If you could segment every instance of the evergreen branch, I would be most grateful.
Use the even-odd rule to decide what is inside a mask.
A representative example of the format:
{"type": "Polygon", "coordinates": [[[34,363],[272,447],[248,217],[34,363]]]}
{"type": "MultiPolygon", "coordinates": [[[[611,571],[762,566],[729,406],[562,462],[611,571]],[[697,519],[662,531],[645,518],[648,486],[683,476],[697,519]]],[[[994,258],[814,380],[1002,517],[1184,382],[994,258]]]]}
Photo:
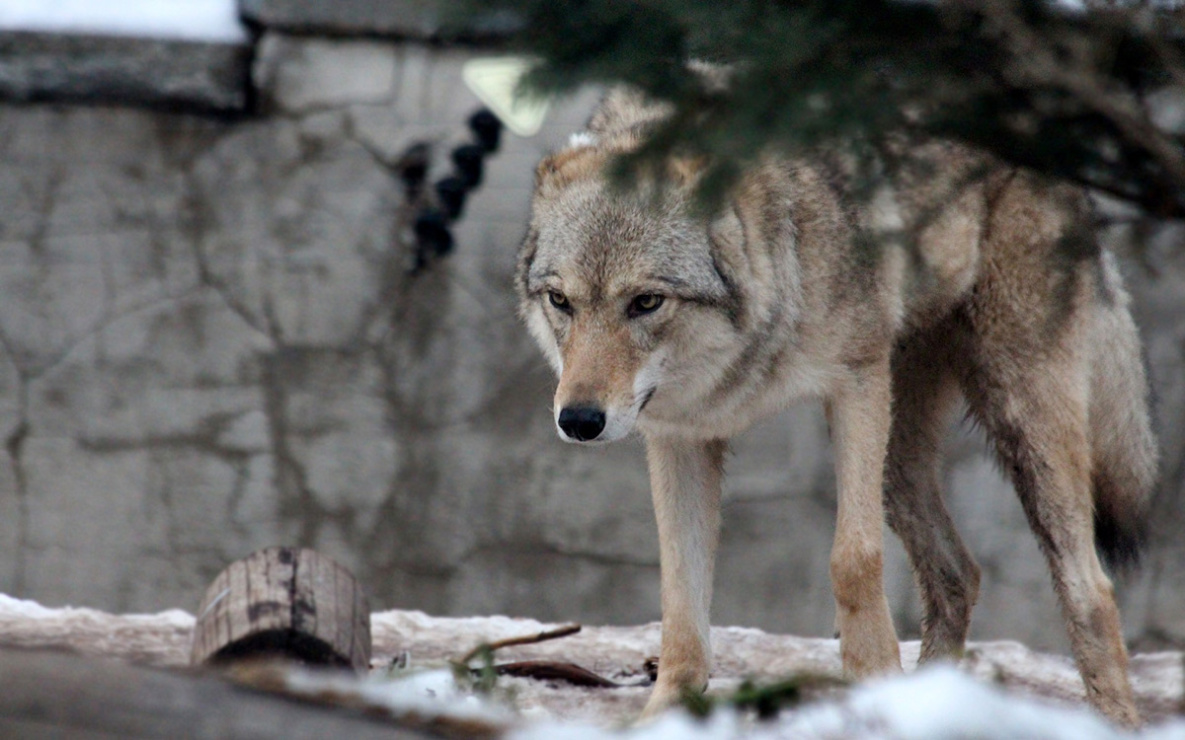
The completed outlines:
{"type": "Polygon", "coordinates": [[[1039,0],[949,0],[932,3],[889,0],[603,0],[484,0],[481,7],[513,12],[522,22],[510,46],[542,60],[525,83],[542,94],[564,93],[585,84],[629,84],[672,106],[672,116],[628,162],[636,170],[672,154],[709,157],[713,163],[706,178],[718,197],[742,169],[770,151],[790,155],[836,140],[873,140],[906,128],[971,144],[1006,162],[1102,190],[1160,216],[1185,217],[1185,132],[1158,128],[1148,107],[1148,93],[1172,87],[1185,97],[1185,32],[1181,17],[1149,6],[1092,5],[1075,13],[1039,0]],[[686,66],[691,58],[729,64],[733,72],[727,89],[714,89],[686,66]]]}

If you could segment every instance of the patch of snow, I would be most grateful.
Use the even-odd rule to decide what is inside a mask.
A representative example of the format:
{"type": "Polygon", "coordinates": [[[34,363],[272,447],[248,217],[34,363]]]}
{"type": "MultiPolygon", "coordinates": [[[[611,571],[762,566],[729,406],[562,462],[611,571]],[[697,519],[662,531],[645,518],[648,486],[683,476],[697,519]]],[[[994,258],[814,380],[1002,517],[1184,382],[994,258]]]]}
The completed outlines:
{"type": "Polygon", "coordinates": [[[393,610],[372,613],[372,626],[380,626],[401,629],[442,629],[479,632],[489,639],[495,639],[534,632],[540,632],[555,628],[557,624],[543,623],[529,618],[515,618],[497,615],[485,617],[442,617],[429,615],[419,610],[393,610]]]}
{"type": "Polygon", "coordinates": [[[0,645],[27,647],[55,647],[72,649],[86,654],[116,656],[154,665],[186,665],[188,660],[194,617],[185,611],[173,609],[154,614],[113,615],[95,609],[70,607],[48,608],[37,603],[0,594],[0,645]]]}
{"type": "Polygon", "coordinates": [[[1137,732],[1124,731],[1112,726],[1085,707],[1067,708],[1011,694],[946,665],[859,686],[839,701],[812,704],[768,722],[755,721],[727,708],[719,709],[706,721],[695,720],[683,710],[670,711],[648,724],[619,731],[588,725],[544,721],[527,724],[507,735],[512,740],[545,740],[556,737],[578,740],[715,740],[725,738],[819,740],[850,738],[896,740],[933,740],[937,738],[975,738],[979,740],[1121,740],[1128,737],[1143,740],[1180,740],[1185,737],[1185,721],[1175,720],[1137,732]]]}
{"type": "Polygon", "coordinates": [[[763,729],[772,730],[772,726],[765,728],[758,727],[746,733],[745,724],[735,711],[723,709],[715,712],[705,720],[697,720],[685,711],[669,711],[651,721],[634,727],[616,730],[584,724],[551,722],[540,722],[528,725],[507,734],[507,740],[552,740],[557,737],[566,740],[732,740],[741,736],[757,740],[763,736],[776,737],[762,732],[763,729]]]}
{"type": "Polygon", "coordinates": [[[1181,740],[1185,739],[1185,721],[1180,720],[1145,729],[1139,736],[1140,740],[1181,740]]]}
{"type": "Polygon", "coordinates": [[[384,709],[394,717],[413,716],[421,720],[442,717],[454,720],[473,721],[504,728],[517,721],[517,715],[509,708],[459,687],[449,669],[414,671],[396,678],[372,674],[360,680],[348,673],[313,671],[297,669],[289,671],[286,677],[287,688],[294,693],[317,697],[327,693],[354,697],[370,707],[384,709]]]}
{"type": "Polygon", "coordinates": [[[1085,708],[1065,708],[1007,694],[950,666],[938,666],[919,670],[912,674],[870,683],[855,689],[841,705],[841,713],[803,709],[796,724],[825,730],[819,735],[827,735],[826,726],[830,723],[832,732],[857,730],[853,735],[865,736],[881,727],[887,735],[904,740],[943,737],[972,737],[984,739],[1021,740],[1028,738],[1048,740],[1113,740],[1122,736],[1119,731],[1085,708]],[[837,716],[843,719],[838,726],[833,724],[837,716]]]}
{"type": "Polygon", "coordinates": [[[238,18],[237,0],[0,0],[0,30],[177,39],[218,43],[245,43],[249,38],[245,25],[238,18]]]}
{"type": "Polygon", "coordinates": [[[72,619],[115,620],[131,624],[140,623],[163,627],[192,628],[195,622],[194,616],[180,609],[173,609],[151,614],[129,614],[116,616],[94,609],[68,606],[56,608],[46,607],[35,601],[19,599],[0,592],[0,618],[13,619],[17,618],[34,619],[68,620],[72,619]]]}
{"type": "Polygon", "coordinates": [[[901,740],[932,740],[936,738],[976,738],[980,740],[1173,740],[1185,737],[1185,722],[1178,720],[1136,733],[1119,730],[1084,707],[1066,708],[1012,694],[949,666],[938,666],[856,687],[845,697],[788,711],[772,721],[758,721],[727,706],[720,706],[704,721],[678,709],[633,727],[615,727],[552,718],[543,714],[515,713],[494,701],[476,696],[457,686],[449,670],[421,671],[396,680],[372,677],[360,682],[347,676],[296,671],[287,679],[290,691],[312,695],[334,694],[351,695],[372,706],[387,709],[394,716],[480,721],[506,730],[508,740],[672,740],[724,740],[741,737],[750,740],[831,740],[838,738],[901,740]]]}
{"type": "Polygon", "coordinates": [[[587,131],[580,131],[570,135],[568,143],[568,147],[577,148],[595,146],[599,138],[594,134],[587,131]]]}
{"type": "Polygon", "coordinates": [[[19,599],[0,592],[0,614],[10,617],[18,617],[32,619],[51,617],[57,616],[61,610],[46,607],[35,601],[19,599]]]}
{"type": "MultiPolygon", "coordinates": [[[[474,695],[468,686],[455,684],[451,670],[440,666],[481,642],[541,632],[555,626],[534,620],[503,617],[450,618],[395,611],[372,614],[377,666],[366,679],[294,670],[288,687],[296,693],[341,695],[411,721],[454,720],[504,728],[514,740],[541,740],[558,737],[580,740],[716,740],[722,738],[821,740],[844,737],[907,740],[958,737],[983,739],[1185,740],[1185,722],[1177,715],[1184,677],[1181,652],[1132,656],[1133,685],[1148,717],[1166,722],[1133,734],[1111,727],[1082,702],[1082,682],[1068,657],[1037,654],[1016,643],[971,643],[961,669],[931,666],[905,675],[861,685],[788,711],[769,723],[723,706],[704,722],[681,711],[671,711],[643,726],[621,729],[645,704],[649,688],[638,684],[616,689],[591,689],[525,678],[500,677],[493,698],[474,695]],[[416,670],[392,674],[386,669],[392,655],[409,650],[416,670]]],[[[187,665],[194,616],[176,609],[157,614],[115,615],[85,608],[54,608],[0,594],[0,645],[71,648],[87,654],[112,656],[159,665],[187,665]]],[[[836,675],[840,668],[837,641],[773,635],[747,628],[713,628],[717,664],[709,695],[717,699],[729,696],[744,676],[765,683],[793,674],[836,675]]],[[[566,639],[499,650],[499,661],[531,659],[575,662],[617,680],[636,681],[642,660],[658,648],[659,624],[632,627],[590,627],[566,639]]],[[[916,658],[917,642],[901,646],[908,665],[916,658]]]]}

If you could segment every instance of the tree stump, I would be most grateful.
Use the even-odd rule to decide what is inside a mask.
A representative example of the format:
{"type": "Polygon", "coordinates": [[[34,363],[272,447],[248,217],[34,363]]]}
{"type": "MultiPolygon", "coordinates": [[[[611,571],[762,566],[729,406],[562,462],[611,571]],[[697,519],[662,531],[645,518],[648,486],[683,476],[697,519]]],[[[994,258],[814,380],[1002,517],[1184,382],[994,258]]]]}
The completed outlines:
{"type": "Polygon", "coordinates": [[[190,664],[223,663],[250,657],[280,656],[315,665],[350,667],[360,673],[368,671],[371,652],[370,613],[367,597],[350,573],[332,560],[307,549],[273,547],[259,551],[227,567],[212,581],[198,610],[190,664]]]}

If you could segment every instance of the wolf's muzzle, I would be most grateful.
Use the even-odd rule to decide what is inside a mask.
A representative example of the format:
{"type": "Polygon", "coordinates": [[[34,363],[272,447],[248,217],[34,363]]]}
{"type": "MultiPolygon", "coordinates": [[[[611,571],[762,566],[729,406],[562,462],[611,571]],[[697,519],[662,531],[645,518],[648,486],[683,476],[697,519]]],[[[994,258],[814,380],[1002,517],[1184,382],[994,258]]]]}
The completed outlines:
{"type": "Polygon", "coordinates": [[[596,439],[604,429],[606,422],[606,415],[604,411],[594,407],[566,407],[561,410],[557,422],[560,429],[567,437],[573,440],[582,442],[596,439]]]}

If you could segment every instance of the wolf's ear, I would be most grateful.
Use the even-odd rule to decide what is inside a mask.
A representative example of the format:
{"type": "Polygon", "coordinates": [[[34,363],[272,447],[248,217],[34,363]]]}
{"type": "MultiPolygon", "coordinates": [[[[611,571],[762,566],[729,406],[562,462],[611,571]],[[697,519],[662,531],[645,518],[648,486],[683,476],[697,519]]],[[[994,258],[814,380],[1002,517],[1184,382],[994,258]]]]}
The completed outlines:
{"type": "Polygon", "coordinates": [[[736,203],[727,203],[709,224],[708,231],[710,250],[713,266],[726,286],[738,284],[738,276],[748,272],[749,261],[746,243],[749,236],[736,203]]]}
{"type": "Polygon", "coordinates": [[[679,187],[690,186],[696,183],[707,168],[708,164],[708,158],[704,156],[679,156],[668,160],[668,174],[679,187]]]}
{"type": "Polygon", "coordinates": [[[517,256],[515,276],[515,284],[520,296],[525,297],[528,291],[528,275],[535,258],[538,246],[538,239],[539,233],[534,224],[530,225],[521,245],[517,256]]]}
{"type": "Polygon", "coordinates": [[[573,182],[593,176],[599,173],[604,158],[596,153],[591,147],[582,146],[565,149],[547,156],[540,163],[536,169],[536,190],[543,195],[557,192],[573,182]]]}
{"type": "Polygon", "coordinates": [[[748,262],[745,246],[746,236],[745,228],[735,203],[729,203],[711,222],[708,229],[711,265],[720,283],[723,295],[719,303],[732,322],[739,327],[747,320],[745,292],[742,287],[745,283],[739,276],[746,274],[748,262]]]}
{"type": "Polygon", "coordinates": [[[745,229],[735,204],[729,203],[712,220],[709,226],[709,236],[714,251],[730,255],[743,251],[745,244],[745,229]]]}
{"type": "Polygon", "coordinates": [[[658,103],[647,99],[643,93],[633,88],[619,86],[609,90],[602,99],[592,115],[587,125],[587,129],[590,133],[599,134],[621,133],[645,123],[656,121],[670,114],[672,107],[666,103],[658,103]]]}

